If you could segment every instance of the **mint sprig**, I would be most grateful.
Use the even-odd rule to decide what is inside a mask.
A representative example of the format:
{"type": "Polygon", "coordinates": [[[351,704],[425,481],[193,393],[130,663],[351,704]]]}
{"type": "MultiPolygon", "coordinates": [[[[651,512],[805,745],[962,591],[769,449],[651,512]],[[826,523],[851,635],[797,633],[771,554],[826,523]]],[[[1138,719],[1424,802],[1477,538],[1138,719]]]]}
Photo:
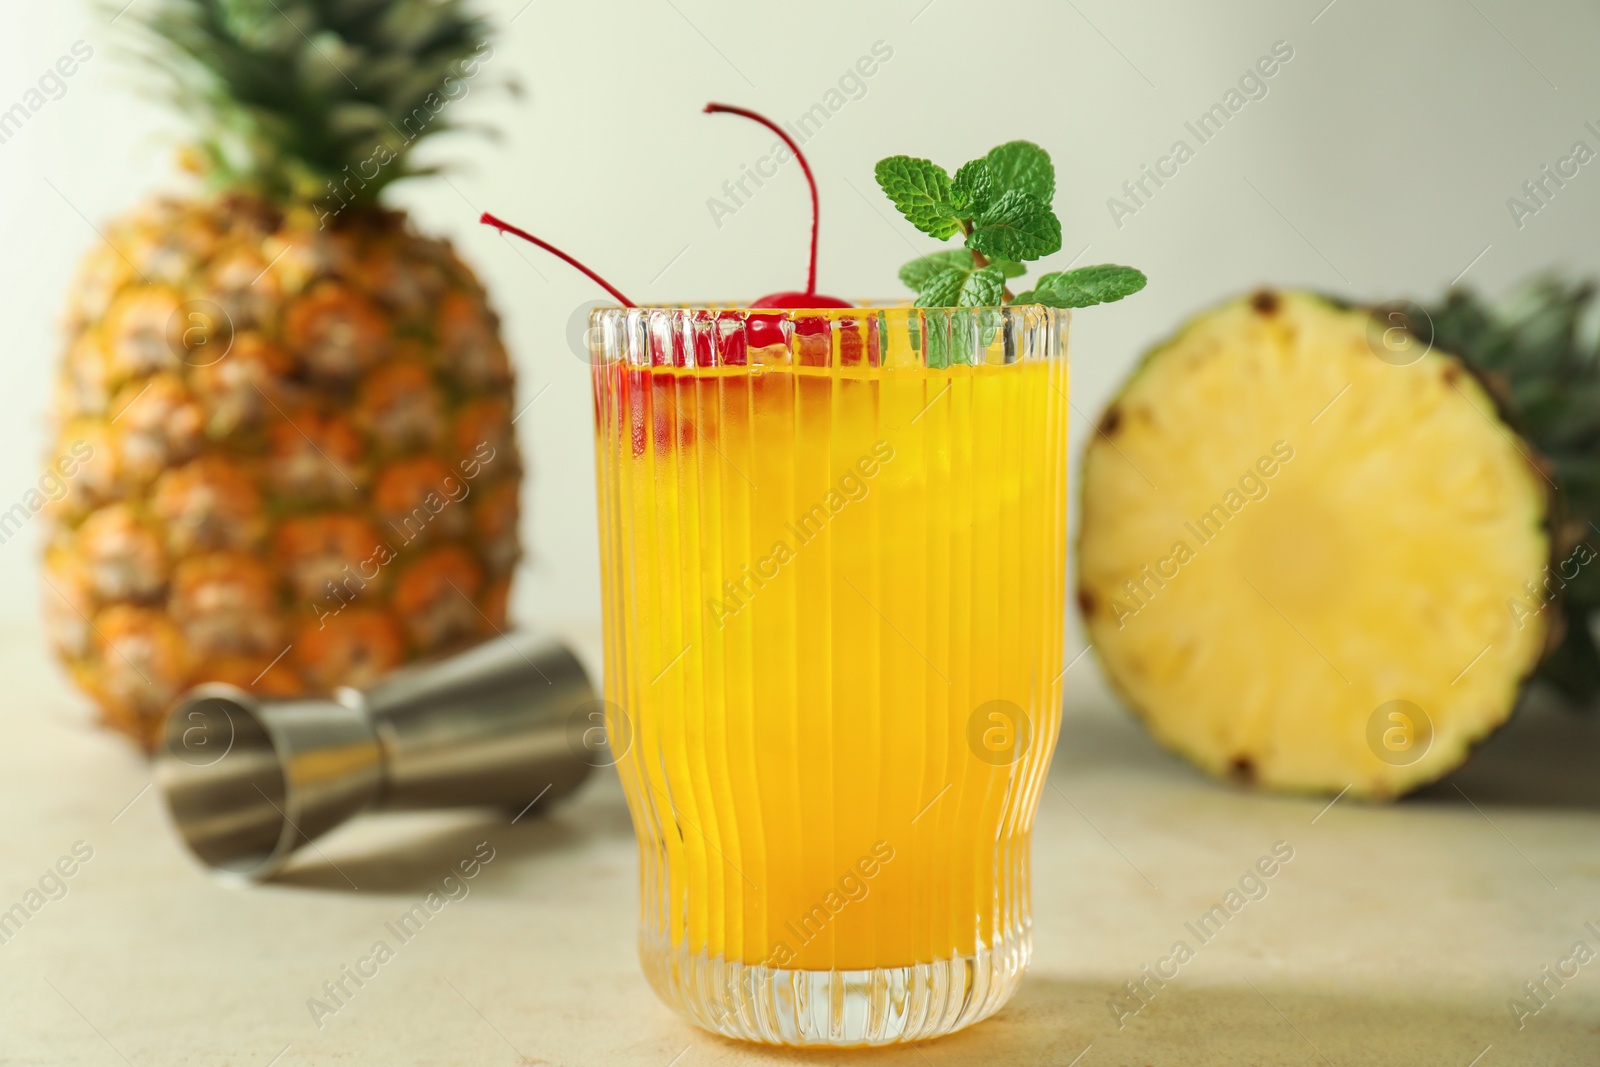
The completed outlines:
{"type": "Polygon", "coordinates": [[[1055,190],[1055,172],[1048,154],[1036,144],[1020,140],[1004,144],[961,166],[953,176],[930,160],[901,155],[881,159],[874,169],[878,184],[898,209],[917,229],[943,241],[962,233],[965,249],[937,252],[909,262],[899,270],[900,280],[917,293],[915,305],[923,308],[995,306],[1010,302],[1043,304],[1055,307],[1082,307],[1121,299],[1143,288],[1147,278],[1135,269],[1106,264],[1043,275],[1031,290],[1014,297],[1005,281],[1027,273],[1025,263],[1053,254],[1062,248],[1062,229],[1051,205],[1055,190]]]}

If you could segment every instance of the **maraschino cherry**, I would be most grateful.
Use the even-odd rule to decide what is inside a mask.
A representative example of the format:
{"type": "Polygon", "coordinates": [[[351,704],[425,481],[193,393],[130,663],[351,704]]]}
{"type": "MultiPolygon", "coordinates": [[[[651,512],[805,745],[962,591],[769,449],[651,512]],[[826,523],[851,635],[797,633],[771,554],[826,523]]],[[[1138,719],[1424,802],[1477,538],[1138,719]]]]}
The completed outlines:
{"type": "Polygon", "coordinates": [[[812,207],[812,219],[807,284],[804,292],[787,291],[770,294],[753,301],[749,307],[761,309],[807,309],[848,308],[853,306],[850,302],[816,292],[819,215],[819,199],[815,177],[805,157],[791,137],[778,125],[760,114],[745,108],[711,102],[704,106],[704,113],[729,113],[750,119],[766,127],[779,137],[799,162],[809,187],[812,207]]]}

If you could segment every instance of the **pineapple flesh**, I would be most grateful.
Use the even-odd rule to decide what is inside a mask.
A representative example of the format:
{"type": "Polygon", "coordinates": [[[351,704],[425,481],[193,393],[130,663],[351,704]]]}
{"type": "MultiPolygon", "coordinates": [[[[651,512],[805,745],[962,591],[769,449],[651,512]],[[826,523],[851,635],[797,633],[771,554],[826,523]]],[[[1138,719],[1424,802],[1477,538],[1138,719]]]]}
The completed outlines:
{"type": "Polygon", "coordinates": [[[483,287],[446,242],[419,234],[403,213],[379,206],[378,191],[412,172],[406,160],[417,108],[427,109],[429,134],[449,125],[434,109],[448,81],[483,53],[485,28],[450,1],[330,1],[295,5],[309,36],[337,48],[348,84],[268,0],[163,0],[143,16],[199,105],[209,189],[189,197],[160,197],[110,225],[83,264],[69,302],[55,407],[55,456],[84,457],[48,516],[43,590],[47,636],[73,676],[110,723],[150,747],[172,700],[194,683],[222,680],[277,697],[364,685],[396,666],[492,635],[505,627],[510,578],[519,554],[517,527],[521,465],[512,431],[512,371],[483,287]],[[348,179],[381,143],[390,163],[370,181],[348,179]]]}
{"type": "Polygon", "coordinates": [[[1396,359],[1386,322],[1310,294],[1261,292],[1207,311],[1151,352],[1102,417],[1084,457],[1076,597],[1091,641],[1109,679],[1158,740],[1214,775],[1275,789],[1381,798],[1397,796],[1446,774],[1507,717],[1559,625],[1548,606],[1551,486],[1541,462],[1503,420],[1493,400],[1458,358],[1410,339],[1396,359]]]}

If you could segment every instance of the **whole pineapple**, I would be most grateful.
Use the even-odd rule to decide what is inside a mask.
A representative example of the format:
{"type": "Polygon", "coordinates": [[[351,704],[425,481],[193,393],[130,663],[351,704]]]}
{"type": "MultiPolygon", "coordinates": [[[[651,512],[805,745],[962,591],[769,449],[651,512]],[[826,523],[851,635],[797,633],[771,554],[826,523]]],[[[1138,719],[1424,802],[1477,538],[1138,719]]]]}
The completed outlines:
{"type": "Polygon", "coordinates": [[[105,240],[87,256],[70,299],[56,406],[56,469],[71,472],[64,497],[52,505],[44,571],[47,633],[72,674],[112,724],[149,746],[171,700],[192,683],[217,680],[280,696],[366,683],[396,665],[493,634],[503,626],[517,540],[520,462],[513,438],[512,372],[483,288],[446,242],[418,235],[403,213],[378,205],[387,184],[422,172],[408,155],[422,137],[452,127],[449,111],[492,56],[485,25],[455,0],[150,0],[136,10],[204,131],[195,159],[210,188],[193,198],[161,198],[104,228],[105,240]]]}

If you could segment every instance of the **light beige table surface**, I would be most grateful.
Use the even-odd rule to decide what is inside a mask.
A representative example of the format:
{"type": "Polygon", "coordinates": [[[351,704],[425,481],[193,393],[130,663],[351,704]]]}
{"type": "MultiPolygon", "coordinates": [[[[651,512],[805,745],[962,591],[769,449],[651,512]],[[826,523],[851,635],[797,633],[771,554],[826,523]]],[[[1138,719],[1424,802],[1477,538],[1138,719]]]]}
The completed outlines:
{"type": "Polygon", "coordinates": [[[1579,969],[1519,1031],[1506,1002],[1583,940],[1600,953],[1600,865],[1600,723],[1529,710],[1455,779],[1394,807],[1251,796],[1204,780],[1151,744],[1092,682],[1089,670],[1071,671],[1063,737],[1039,816],[1035,850],[1035,964],[1018,997],[995,1018],[957,1036],[907,1049],[807,1054],[738,1045],[689,1028],[654,999],[635,963],[636,859],[626,810],[614,774],[599,775],[550,818],[513,825],[470,814],[371,817],[343,828],[271,886],[244,890],[217,884],[190,862],[170,834],[146,764],[121,742],[84,724],[84,712],[29,633],[7,633],[0,645],[6,699],[0,709],[0,911],[19,901],[77,843],[94,854],[0,951],[0,1064],[169,1065],[429,1064],[684,1067],[740,1063],[1043,1064],[1445,1064],[1600,1064],[1600,958],[1579,969]],[[316,1019],[307,1004],[361,956],[457,862],[486,840],[495,853],[463,899],[447,904],[335,1013],[316,1019]],[[1295,852],[1267,889],[1203,946],[1187,929],[1280,840],[1295,852]],[[1182,938],[1197,951],[1142,1013],[1117,1026],[1107,1000],[1182,938]]]}

